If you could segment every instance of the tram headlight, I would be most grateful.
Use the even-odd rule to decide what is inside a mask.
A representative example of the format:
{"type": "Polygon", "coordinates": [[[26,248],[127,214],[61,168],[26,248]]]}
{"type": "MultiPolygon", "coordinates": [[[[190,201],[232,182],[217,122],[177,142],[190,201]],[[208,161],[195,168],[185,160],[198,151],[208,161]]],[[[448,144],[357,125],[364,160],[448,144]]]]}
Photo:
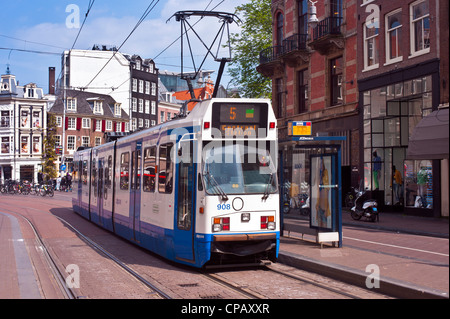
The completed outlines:
{"type": "Polygon", "coordinates": [[[241,222],[249,222],[250,220],[250,213],[242,213],[241,216],[241,222]]]}

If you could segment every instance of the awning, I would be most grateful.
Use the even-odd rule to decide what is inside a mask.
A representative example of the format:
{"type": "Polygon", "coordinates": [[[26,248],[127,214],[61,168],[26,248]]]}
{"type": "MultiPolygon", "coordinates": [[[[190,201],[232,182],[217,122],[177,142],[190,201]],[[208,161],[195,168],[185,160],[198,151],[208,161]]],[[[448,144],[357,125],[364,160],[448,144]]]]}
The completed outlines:
{"type": "Polygon", "coordinates": [[[407,159],[440,159],[449,158],[449,108],[438,109],[422,119],[414,129],[412,135],[410,136],[407,154],[407,159]]]}

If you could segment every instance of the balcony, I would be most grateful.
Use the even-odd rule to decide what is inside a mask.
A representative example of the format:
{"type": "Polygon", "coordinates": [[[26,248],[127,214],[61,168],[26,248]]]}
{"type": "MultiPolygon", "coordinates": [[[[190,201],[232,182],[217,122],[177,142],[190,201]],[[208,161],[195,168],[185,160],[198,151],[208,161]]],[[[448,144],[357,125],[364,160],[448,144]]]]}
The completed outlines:
{"type": "Polygon", "coordinates": [[[270,47],[260,52],[259,60],[260,64],[257,68],[258,72],[266,76],[270,77],[274,74],[276,67],[282,67],[283,62],[287,64],[291,67],[295,67],[300,61],[309,61],[309,51],[307,47],[307,34],[295,34],[283,40],[281,45],[270,47]]]}
{"type": "Polygon", "coordinates": [[[307,42],[308,34],[295,34],[287,38],[283,42],[283,49],[282,56],[283,60],[288,66],[293,67],[297,66],[301,62],[309,62],[309,49],[307,46],[307,42]]]}
{"type": "Polygon", "coordinates": [[[276,69],[280,69],[282,67],[281,62],[279,58],[283,51],[283,46],[275,46],[265,49],[260,52],[259,62],[259,66],[257,67],[257,71],[266,77],[272,77],[276,71],[276,69]]]}
{"type": "Polygon", "coordinates": [[[343,49],[344,45],[344,41],[342,31],[342,17],[329,17],[319,22],[317,26],[313,29],[312,40],[308,44],[311,48],[317,51],[321,54],[325,55],[333,48],[343,49]]]}

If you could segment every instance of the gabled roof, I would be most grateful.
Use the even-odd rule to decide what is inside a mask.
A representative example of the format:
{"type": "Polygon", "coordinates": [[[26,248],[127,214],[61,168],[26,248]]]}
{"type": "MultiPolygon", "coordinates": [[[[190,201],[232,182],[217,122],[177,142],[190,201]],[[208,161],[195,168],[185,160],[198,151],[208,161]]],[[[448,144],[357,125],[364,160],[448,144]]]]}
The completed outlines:
{"type": "MultiPolygon", "coordinates": [[[[83,91],[73,90],[66,90],[66,98],[76,98],[77,102],[77,108],[76,112],[67,111],[66,114],[77,114],[84,115],[99,116],[99,114],[94,114],[92,106],[93,101],[97,100],[101,100],[103,103],[103,114],[101,117],[116,119],[128,120],[129,117],[122,108],[121,112],[121,116],[114,116],[114,108],[116,101],[109,95],[95,93],[83,91]]],[[[62,96],[58,96],[54,104],[49,112],[55,114],[64,114],[64,105],[62,96]]]]}

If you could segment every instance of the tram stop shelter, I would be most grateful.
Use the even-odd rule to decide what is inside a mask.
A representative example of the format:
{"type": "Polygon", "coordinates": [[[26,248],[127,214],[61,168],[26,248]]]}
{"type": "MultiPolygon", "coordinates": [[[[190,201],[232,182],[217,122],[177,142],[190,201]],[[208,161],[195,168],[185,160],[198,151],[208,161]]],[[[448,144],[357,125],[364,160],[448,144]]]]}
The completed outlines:
{"type": "Polygon", "coordinates": [[[346,136],[311,136],[311,122],[297,122],[293,121],[288,123],[288,143],[292,146],[289,152],[280,147],[279,158],[280,184],[280,206],[282,230],[292,231],[315,235],[317,243],[332,242],[334,246],[337,242],[338,247],[342,247],[342,192],[341,169],[341,143],[346,140],[346,136]],[[284,213],[283,208],[286,201],[289,201],[291,209],[296,210],[309,218],[309,227],[296,225],[294,230],[290,225],[284,225],[284,213]],[[286,168],[288,161],[289,156],[289,169],[286,168]]]}

